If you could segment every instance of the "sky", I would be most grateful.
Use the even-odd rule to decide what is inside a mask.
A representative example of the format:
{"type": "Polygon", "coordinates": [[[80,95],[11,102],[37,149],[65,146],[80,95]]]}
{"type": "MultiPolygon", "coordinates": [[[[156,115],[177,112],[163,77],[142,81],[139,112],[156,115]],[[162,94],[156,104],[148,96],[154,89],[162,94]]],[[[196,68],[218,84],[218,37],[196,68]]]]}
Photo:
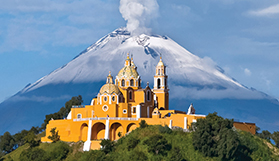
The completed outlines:
{"type": "MultiPolygon", "coordinates": [[[[279,6],[278,0],[197,0],[193,1],[187,0],[151,0],[132,0],[142,3],[149,3],[147,10],[155,6],[149,16],[142,16],[144,29],[152,34],[166,35],[172,39],[192,53],[202,58],[209,57],[225,70],[226,74],[232,77],[242,84],[250,88],[254,88],[271,96],[279,99],[279,6]]],[[[133,29],[130,23],[131,18],[129,13],[123,13],[119,7],[121,1],[111,0],[62,0],[58,1],[50,0],[8,0],[0,0],[0,76],[0,102],[15,94],[28,84],[34,82],[70,61],[77,55],[89,46],[107,34],[120,27],[127,27],[133,29]]],[[[124,3],[128,0],[120,0],[124,3]]]]}

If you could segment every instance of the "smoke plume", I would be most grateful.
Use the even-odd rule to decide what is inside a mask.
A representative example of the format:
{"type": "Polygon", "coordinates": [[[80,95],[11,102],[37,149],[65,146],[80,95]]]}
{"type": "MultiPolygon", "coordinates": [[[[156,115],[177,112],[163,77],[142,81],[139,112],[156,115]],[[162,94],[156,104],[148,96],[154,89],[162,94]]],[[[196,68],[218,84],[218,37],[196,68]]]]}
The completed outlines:
{"type": "Polygon", "coordinates": [[[157,17],[158,17],[158,12],[159,6],[157,2],[157,0],[120,0],[120,3],[119,10],[122,15],[122,16],[127,22],[127,30],[131,32],[134,35],[140,34],[144,33],[147,34],[151,32],[151,29],[146,27],[150,24],[150,22],[153,20],[157,17]]]}

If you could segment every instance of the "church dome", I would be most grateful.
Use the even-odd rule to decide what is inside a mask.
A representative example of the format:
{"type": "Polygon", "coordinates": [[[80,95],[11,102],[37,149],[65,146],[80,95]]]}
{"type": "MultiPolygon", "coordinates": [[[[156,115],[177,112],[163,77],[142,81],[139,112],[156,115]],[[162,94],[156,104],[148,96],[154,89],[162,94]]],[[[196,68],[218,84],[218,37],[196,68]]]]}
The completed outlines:
{"type": "Polygon", "coordinates": [[[113,84],[113,76],[112,78],[110,71],[108,77],[107,75],[107,80],[105,85],[102,86],[99,93],[101,94],[101,95],[105,93],[110,94],[116,93],[117,95],[121,92],[120,91],[117,85],[113,84]]]}
{"type": "Polygon", "coordinates": [[[119,78],[123,78],[121,77],[128,78],[132,78],[130,77],[138,78],[139,75],[135,68],[132,66],[124,66],[119,72],[117,76],[119,78]]]}
{"type": "Polygon", "coordinates": [[[118,95],[120,92],[119,87],[114,84],[106,83],[108,84],[103,85],[101,88],[99,93],[101,94],[101,95],[105,93],[110,94],[116,93],[118,95]]]}
{"type": "Polygon", "coordinates": [[[158,62],[157,66],[164,66],[164,64],[162,60],[162,57],[160,57],[160,61],[158,62]]]}

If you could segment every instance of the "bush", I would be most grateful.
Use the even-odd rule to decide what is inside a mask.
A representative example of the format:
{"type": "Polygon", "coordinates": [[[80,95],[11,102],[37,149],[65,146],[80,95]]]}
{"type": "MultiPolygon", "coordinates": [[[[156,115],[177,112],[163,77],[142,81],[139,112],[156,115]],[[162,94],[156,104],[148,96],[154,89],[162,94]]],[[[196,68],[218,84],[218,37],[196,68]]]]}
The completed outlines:
{"type": "Polygon", "coordinates": [[[36,134],[35,136],[34,132],[30,131],[27,135],[27,136],[24,137],[25,143],[28,143],[30,147],[34,147],[39,145],[40,141],[37,141],[36,138],[36,134]]]}
{"type": "Polygon", "coordinates": [[[101,150],[106,154],[113,151],[114,147],[114,142],[109,139],[106,139],[102,140],[100,144],[101,146],[101,150]]]}
{"type": "Polygon", "coordinates": [[[145,120],[141,120],[140,124],[139,122],[140,128],[144,128],[148,126],[148,125],[145,120]]]}
{"type": "Polygon", "coordinates": [[[54,143],[60,140],[60,136],[58,134],[58,130],[56,133],[56,128],[53,128],[50,130],[51,134],[49,137],[48,135],[48,139],[52,140],[53,142],[54,143]]]}
{"type": "Polygon", "coordinates": [[[26,150],[25,150],[21,153],[19,158],[20,160],[21,161],[46,161],[50,159],[47,154],[43,149],[35,148],[30,148],[26,150]]]}
{"type": "Polygon", "coordinates": [[[183,156],[179,147],[176,147],[172,148],[173,149],[169,152],[168,156],[168,160],[171,161],[185,161],[185,159],[183,159],[183,156]]]}
{"type": "Polygon", "coordinates": [[[54,145],[53,143],[53,147],[50,151],[49,155],[51,160],[54,160],[59,161],[65,159],[70,151],[71,150],[68,144],[64,142],[60,141],[58,143],[57,141],[54,145]]]}
{"type": "Polygon", "coordinates": [[[127,150],[129,151],[135,148],[139,142],[139,139],[135,138],[136,137],[129,136],[127,139],[127,150]]]}
{"type": "Polygon", "coordinates": [[[150,152],[157,155],[158,154],[163,155],[163,156],[167,154],[166,151],[169,151],[171,148],[171,143],[170,145],[167,141],[162,135],[157,134],[155,135],[154,135],[150,137],[142,143],[148,146],[148,152],[150,152]]]}
{"type": "Polygon", "coordinates": [[[163,126],[160,125],[159,127],[159,131],[160,133],[164,133],[171,134],[172,132],[172,131],[167,125],[163,126]]]}
{"type": "Polygon", "coordinates": [[[233,124],[233,120],[225,119],[219,116],[218,117],[216,112],[212,114],[208,114],[208,116],[204,119],[200,119],[195,123],[193,135],[193,144],[194,148],[202,153],[206,156],[213,157],[219,157],[222,159],[227,159],[225,160],[233,159],[238,148],[239,142],[238,137],[236,132],[232,130],[233,124]]]}
{"type": "Polygon", "coordinates": [[[149,159],[148,158],[145,154],[144,152],[136,150],[133,150],[129,155],[129,160],[141,161],[145,161],[149,159]]]}
{"type": "Polygon", "coordinates": [[[102,151],[98,150],[91,150],[88,152],[84,152],[84,153],[79,160],[80,161],[101,161],[105,160],[105,158],[106,154],[102,151]]]}

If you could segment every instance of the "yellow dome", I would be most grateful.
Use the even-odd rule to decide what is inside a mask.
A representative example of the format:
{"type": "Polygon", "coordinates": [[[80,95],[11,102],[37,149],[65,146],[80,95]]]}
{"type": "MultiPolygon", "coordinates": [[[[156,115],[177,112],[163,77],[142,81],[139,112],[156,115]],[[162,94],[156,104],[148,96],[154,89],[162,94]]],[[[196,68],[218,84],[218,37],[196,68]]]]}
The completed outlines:
{"type": "Polygon", "coordinates": [[[119,72],[117,76],[119,78],[123,78],[121,77],[128,78],[132,78],[130,77],[138,78],[139,75],[135,68],[131,66],[124,66],[119,72]]]}
{"type": "Polygon", "coordinates": [[[99,93],[102,94],[106,93],[109,94],[113,94],[114,93],[119,94],[120,92],[119,87],[114,84],[108,83],[104,85],[101,87],[101,88],[99,93]]]}
{"type": "Polygon", "coordinates": [[[158,62],[157,66],[164,66],[164,63],[162,61],[162,57],[160,57],[160,61],[158,62]]]}

